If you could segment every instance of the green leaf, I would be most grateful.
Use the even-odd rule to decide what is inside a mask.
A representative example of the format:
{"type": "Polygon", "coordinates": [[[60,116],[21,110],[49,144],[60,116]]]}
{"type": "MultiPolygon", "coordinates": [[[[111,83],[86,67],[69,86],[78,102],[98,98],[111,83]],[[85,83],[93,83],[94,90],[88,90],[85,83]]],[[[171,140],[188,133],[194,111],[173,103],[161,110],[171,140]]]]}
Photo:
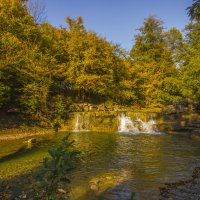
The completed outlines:
{"type": "Polygon", "coordinates": [[[56,151],[54,149],[50,149],[49,151],[48,149],[48,152],[52,158],[55,158],[56,156],[56,151]]]}

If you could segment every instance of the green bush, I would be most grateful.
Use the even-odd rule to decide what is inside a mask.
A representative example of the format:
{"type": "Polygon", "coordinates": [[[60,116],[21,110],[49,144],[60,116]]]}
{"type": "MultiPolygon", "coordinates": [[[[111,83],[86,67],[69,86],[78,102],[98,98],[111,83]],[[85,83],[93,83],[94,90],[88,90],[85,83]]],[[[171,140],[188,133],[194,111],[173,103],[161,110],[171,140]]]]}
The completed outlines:
{"type": "Polygon", "coordinates": [[[39,181],[40,187],[41,189],[40,194],[43,194],[43,199],[45,198],[49,200],[59,199],[56,197],[60,185],[63,183],[69,183],[70,181],[68,177],[69,172],[73,169],[74,169],[74,159],[80,152],[72,148],[73,146],[74,141],[69,141],[69,138],[70,134],[68,135],[62,139],[62,144],[58,147],[57,148],[48,150],[50,157],[45,157],[43,160],[43,167],[37,178],[39,181]]]}

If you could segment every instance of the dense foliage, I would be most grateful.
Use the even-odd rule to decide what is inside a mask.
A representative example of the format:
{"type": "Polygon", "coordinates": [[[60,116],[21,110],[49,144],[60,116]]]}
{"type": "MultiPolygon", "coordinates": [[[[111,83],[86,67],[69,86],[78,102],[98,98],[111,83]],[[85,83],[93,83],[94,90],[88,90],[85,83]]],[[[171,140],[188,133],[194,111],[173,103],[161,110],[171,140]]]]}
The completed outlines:
{"type": "Polygon", "coordinates": [[[68,112],[75,109],[74,104],[82,102],[97,103],[102,103],[111,102],[122,105],[160,106],[185,99],[199,102],[200,96],[200,32],[199,9],[199,1],[196,0],[192,6],[188,8],[188,12],[192,20],[186,27],[186,36],[184,39],[181,32],[175,28],[166,31],[161,20],[153,16],[147,18],[139,29],[130,53],[128,53],[117,45],[110,43],[104,38],[93,32],[86,30],[81,17],[76,19],[66,18],[67,27],[56,28],[46,22],[40,23],[35,19],[38,19],[37,12],[32,16],[29,11],[26,0],[5,0],[0,2],[0,108],[7,111],[13,109],[18,110],[27,122],[45,126],[53,125],[62,121],[66,116],[68,112]]]}

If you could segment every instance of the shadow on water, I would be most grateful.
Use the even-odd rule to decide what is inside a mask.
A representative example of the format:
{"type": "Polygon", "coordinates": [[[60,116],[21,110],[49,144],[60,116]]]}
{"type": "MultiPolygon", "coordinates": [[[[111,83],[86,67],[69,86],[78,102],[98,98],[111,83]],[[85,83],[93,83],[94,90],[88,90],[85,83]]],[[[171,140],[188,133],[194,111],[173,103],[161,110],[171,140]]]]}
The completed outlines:
{"type": "MultiPolygon", "coordinates": [[[[25,141],[27,142],[22,142],[22,144],[13,152],[12,150],[11,153],[8,153],[0,157],[0,163],[5,162],[6,162],[10,161],[14,159],[16,160],[22,157],[27,156],[32,153],[38,151],[38,149],[44,148],[46,146],[50,146],[52,145],[52,141],[47,140],[49,139],[44,140],[44,138],[42,141],[38,141],[33,143],[29,142],[25,141]]],[[[12,145],[12,143],[8,144],[11,145],[12,145]]]]}
{"type": "Polygon", "coordinates": [[[12,158],[16,158],[17,160],[17,158],[22,156],[22,155],[27,153],[27,152],[31,150],[27,148],[27,145],[23,145],[25,146],[20,147],[16,152],[9,154],[5,156],[2,156],[0,159],[0,163],[8,161],[14,159],[12,158]]]}
{"type": "Polygon", "coordinates": [[[12,141],[6,141],[5,143],[1,143],[2,147],[3,146],[0,153],[0,163],[12,160],[14,159],[17,160],[17,159],[28,155],[41,150],[47,151],[49,147],[50,148],[52,148],[54,146],[58,145],[60,137],[64,136],[63,135],[63,133],[59,134],[60,135],[56,134],[48,135],[45,137],[38,137],[36,140],[34,137],[34,142],[32,142],[32,139],[27,139],[12,141]]]}
{"type": "Polygon", "coordinates": [[[127,180],[124,181],[115,185],[114,186],[107,189],[101,192],[98,191],[98,187],[96,191],[94,190],[89,189],[84,195],[76,199],[79,200],[87,200],[85,199],[94,200],[137,200],[141,199],[139,195],[140,194],[134,191],[134,190],[130,188],[131,181],[127,180]]]}

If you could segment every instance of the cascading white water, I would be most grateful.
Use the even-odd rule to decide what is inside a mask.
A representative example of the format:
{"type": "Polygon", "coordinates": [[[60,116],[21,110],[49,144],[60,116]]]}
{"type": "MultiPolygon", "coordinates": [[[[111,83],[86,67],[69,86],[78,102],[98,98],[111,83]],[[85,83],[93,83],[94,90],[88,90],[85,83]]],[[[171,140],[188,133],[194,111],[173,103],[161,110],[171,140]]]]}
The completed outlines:
{"type": "Polygon", "coordinates": [[[148,121],[143,121],[139,118],[138,118],[135,120],[131,120],[131,118],[127,116],[123,115],[118,116],[118,117],[120,124],[119,129],[118,127],[118,132],[128,132],[134,134],[142,133],[151,134],[160,134],[156,129],[156,122],[153,120],[152,119],[148,121]]]}
{"type": "Polygon", "coordinates": [[[89,131],[89,116],[88,114],[84,115],[83,113],[83,115],[79,114],[76,115],[76,120],[74,128],[74,131],[89,131]]]}
{"type": "MultiPolygon", "coordinates": [[[[129,117],[124,114],[122,114],[118,116],[119,124],[118,128],[118,132],[122,132],[134,134],[144,133],[149,134],[159,134],[161,133],[157,131],[156,122],[152,119],[144,121],[140,119],[136,114],[134,118],[129,117]]],[[[90,127],[94,127],[90,124],[90,114],[86,113],[77,113],[75,117],[75,120],[74,127],[73,131],[77,132],[80,131],[90,131],[90,127]]]]}
{"type": "Polygon", "coordinates": [[[74,131],[79,131],[80,129],[80,124],[82,124],[81,121],[81,115],[79,114],[76,115],[76,120],[75,124],[74,131]]]}
{"type": "Polygon", "coordinates": [[[118,129],[119,132],[126,132],[139,133],[139,129],[135,126],[134,125],[131,119],[129,118],[131,117],[128,117],[122,114],[123,115],[118,116],[120,123],[120,125],[118,129]]]}
{"type": "Polygon", "coordinates": [[[144,133],[153,134],[157,134],[160,132],[156,131],[155,125],[156,127],[156,123],[155,121],[151,119],[152,120],[146,121],[147,122],[141,120],[141,119],[136,120],[140,123],[141,129],[140,131],[144,133]]]}

